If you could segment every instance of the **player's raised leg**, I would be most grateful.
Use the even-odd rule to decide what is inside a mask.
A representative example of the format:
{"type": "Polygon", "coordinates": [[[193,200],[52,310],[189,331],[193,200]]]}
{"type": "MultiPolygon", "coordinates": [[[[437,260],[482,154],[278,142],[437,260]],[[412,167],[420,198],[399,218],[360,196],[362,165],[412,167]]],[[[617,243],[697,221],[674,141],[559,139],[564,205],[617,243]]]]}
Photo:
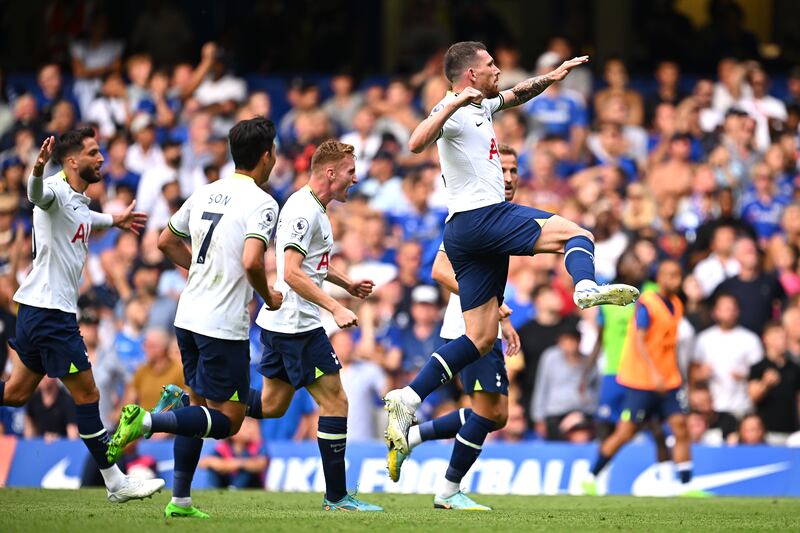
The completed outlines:
{"type": "Polygon", "coordinates": [[[348,402],[338,373],[322,375],[306,388],[320,407],[317,436],[326,484],[326,491],[323,503],[323,509],[333,511],[383,511],[380,507],[362,501],[347,493],[346,485],[345,454],[346,449],[348,402]]]}
{"type": "Polygon", "coordinates": [[[617,284],[598,286],[595,280],[594,255],[594,239],[591,233],[569,220],[557,215],[553,215],[543,220],[541,232],[534,248],[534,253],[563,253],[566,269],[573,279],[575,289],[573,299],[576,305],[582,309],[606,304],[617,305],[627,305],[635,301],[639,295],[639,290],[635,287],[625,284],[617,284]]]}

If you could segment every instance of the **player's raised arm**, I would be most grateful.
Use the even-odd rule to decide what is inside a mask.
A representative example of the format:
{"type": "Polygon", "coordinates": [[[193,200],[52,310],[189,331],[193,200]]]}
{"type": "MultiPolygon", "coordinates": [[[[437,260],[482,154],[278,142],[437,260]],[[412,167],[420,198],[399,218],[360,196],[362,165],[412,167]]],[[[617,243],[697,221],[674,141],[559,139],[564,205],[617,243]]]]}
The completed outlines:
{"type": "Polygon", "coordinates": [[[563,62],[559,67],[549,73],[527,79],[519,83],[510,89],[501,92],[504,103],[502,107],[504,109],[516,106],[523,104],[541,93],[553,83],[564,79],[571,69],[588,62],[589,56],[579,56],[563,62]]]}
{"type": "Polygon", "coordinates": [[[50,188],[44,189],[43,180],[43,175],[44,167],[52,155],[55,144],[55,138],[51,136],[44,140],[27,185],[27,193],[29,201],[42,209],[46,209],[50,207],[55,197],[55,193],[50,188]]]}
{"type": "Polygon", "coordinates": [[[313,303],[330,312],[340,328],[345,328],[358,325],[357,316],[350,310],[343,306],[314,283],[312,279],[302,271],[302,264],[305,256],[293,247],[287,247],[284,251],[284,280],[300,297],[313,303]]]}
{"type": "Polygon", "coordinates": [[[466,87],[452,100],[435,108],[430,115],[419,124],[412,133],[409,140],[408,146],[411,151],[415,153],[421,153],[441,135],[445,124],[450,117],[460,108],[465,106],[472,102],[479,103],[483,98],[483,94],[478,90],[472,87],[466,87]]]}

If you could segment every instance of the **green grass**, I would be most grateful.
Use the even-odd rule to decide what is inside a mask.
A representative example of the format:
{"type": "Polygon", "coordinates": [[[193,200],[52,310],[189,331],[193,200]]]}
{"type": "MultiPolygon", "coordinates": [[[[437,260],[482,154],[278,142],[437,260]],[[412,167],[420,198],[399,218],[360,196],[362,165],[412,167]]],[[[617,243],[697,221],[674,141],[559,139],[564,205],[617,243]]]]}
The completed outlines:
{"type": "Polygon", "coordinates": [[[714,498],[710,499],[658,499],[623,497],[568,497],[476,496],[477,501],[493,506],[496,510],[487,514],[433,510],[431,496],[378,494],[361,496],[386,508],[387,513],[326,513],[321,510],[321,496],[316,494],[270,493],[258,491],[227,492],[219,491],[196,491],[193,497],[197,506],[211,515],[211,520],[163,519],[163,509],[170,498],[166,491],[149,500],[119,505],[107,503],[103,490],[58,491],[54,490],[0,489],[0,532],[39,532],[52,533],[64,531],[122,533],[148,533],[152,531],[231,532],[315,531],[321,533],[336,531],[433,531],[437,533],[448,531],[570,531],[574,533],[598,530],[677,531],[754,531],[795,529],[800,519],[800,501],[785,499],[714,498]]]}

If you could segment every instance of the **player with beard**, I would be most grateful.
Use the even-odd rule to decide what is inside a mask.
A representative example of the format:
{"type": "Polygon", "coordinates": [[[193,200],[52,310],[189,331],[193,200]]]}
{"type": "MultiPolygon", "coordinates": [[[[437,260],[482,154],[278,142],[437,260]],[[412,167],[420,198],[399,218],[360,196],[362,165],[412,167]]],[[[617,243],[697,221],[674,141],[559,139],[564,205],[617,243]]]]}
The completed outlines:
{"type": "Polygon", "coordinates": [[[33,268],[13,297],[19,305],[15,337],[9,341],[19,356],[8,382],[0,382],[0,405],[19,406],[26,403],[45,374],[60,379],[72,396],[76,405],[77,423],[80,436],[99,467],[107,489],[109,502],[119,503],[151,496],[164,486],[164,479],[142,480],[124,475],[120,469],[106,460],[106,453],[109,437],[100,419],[98,391],[93,376],[87,350],[79,331],[76,315],[80,279],[87,253],[89,237],[92,228],[118,227],[138,233],[145,226],[146,214],[134,211],[135,200],[118,216],[89,210],[90,199],[83,193],[89,186],[101,180],[100,169],[104,160],[91,128],[67,131],[57,142],[51,136],[43,144],[27,186],[28,198],[33,204],[33,268]],[[41,174],[52,153],[64,169],[44,180],[41,174]]]}
{"type": "MultiPolygon", "coordinates": [[[[456,275],[466,328],[466,334],[438,348],[409,386],[389,392],[385,398],[389,419],[386,438],[390,451],[394,447],[404,454],[409,452],[408,433],[418,407],[428,395],[471,363],[491,352],[496,342],[498,309],[502,303],[511,255],[528,256],[537,253],[563,253],[566,268],[575,283],[574,302],[582,309],[603,304],[626,305],[636,300],[639,290],[627,285],[597,286],[593,260],[594,246],[592,234],[571,221],[551,213],[505,201],[503,172],[492,120],[497,111],[522,104],[539,94],[552,84],[565,78],[571,69],[588,62],[586,55],[567,60],[550,73],[520,82],[511,89],[500,92],[498,86],[500,70],[481,42],[459,42],[449,48],[444,57],[444,71],[453,88],[411,134],[408,148],[419,154],[435,141],[439,151],[443,179],[447,189],[449,213],[444,232],[444,245],[456,275]]],[[[479,452],[487,434],[495,428],[495,422],[473,412],[459,431],[453,453],[466,459],[479,452]]]]}

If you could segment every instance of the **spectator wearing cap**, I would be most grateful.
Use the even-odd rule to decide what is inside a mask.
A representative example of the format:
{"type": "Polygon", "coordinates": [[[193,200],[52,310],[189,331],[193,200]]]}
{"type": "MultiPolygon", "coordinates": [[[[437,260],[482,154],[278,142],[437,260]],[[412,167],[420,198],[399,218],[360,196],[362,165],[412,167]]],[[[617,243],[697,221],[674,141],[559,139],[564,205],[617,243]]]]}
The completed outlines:
{"type": "Polygon", "coordinates": [[[395,163],[393,155],[386,151],[379,151],[374,156],[369,167],[368,177],[356,191],[366,197],[371,208],[384,213],[405,205],[403,190],[403,179],[395,173],[395,163]]]}
{"type": "MultiPolygon", "coordinates": [[[[550,85],[544,92],[526,104],[524,110],[541,130],[539,135],[558,135],[569,140],[571,147],[571,158],[576,159],[581,152],[587,136],[588,117],[586,107],[580,95],[561,88],[559,83],[550,85]]],[[[539,57],[536,67],[537,75],[543,75],[550,71],[561,63],[562,58],[553,52],[546,52],[539,57]]]]}
{"type": "Polygon", "coordinates": [[[736,240],[733,249],[733,258],[739,263],[740,267],[738,274],[727,279],[721,283],[717,289],[718,293],[731,294],[736,300],[740,311],[738,323],[757,335],[761,335],[766,323],[778,315],[786,302],[786,294],[781,284],[775,275],[764,272],[756,243],[748,237],[742,237],[736,240]]]}
{"type": "Polygon", "coordinates": [[[385,367],[391,372],[413,375],[426,363],[430,356],[442,343],[439,334],[441,326],[440,300],[438,289],[431,285],[418,285],[411,293],[410,323],[403,327],[395,327],[389,332],[387,341],[388,347],[385,357],[385,367]]]}
{"type": "Polygon", "coordinates": [[[749,368],[748,392],[752,401],[768,432],[787,435],[800,430],[800,424],[798,418],[798,403],[800,399],[800,367],[787,358],[787,335],[780,323],[772,322],[766,326],[762,337],[765,349],[765,358],[749,368]]]}
{"type": "MultiPolygon", "coordinates": [[[[357,162],[356,169],[356,173],[358,177],[362,181],[367,178],[369,169],[371,169],[373,159],[380,148],[382,140],[381,135],[376,131],[375,126],[376,119],[374,111],[367,105],[358,108],[352,121],[352,130],[344,134],[340,139],[341,142],[354,146],[354,153],[357,162]]],[[[356,188],[360,189],[363,185],[356,188]]]]}
{"type": "Polygon", "coordinates": [[[163,386],[173,384],[183,388],[184,384],[182,365],[170,356],[171,335],[167,330],[151,328],[144,335],[143,345],[145,358],[143,363],[137,367],[126,390],[123,405],[134,403],[149,411],[159,402],[163,386]]]}
{"type": "Polygon", "coordinates": [[[731,295],[722,293],[717,296],[713,311],[713,317],[718,324],[698,334],[690,372],[692,383],[707,382],[712,395],[714,411],[718,413],[726,413],[739,419],[752,410],[752,403],[747,392],[747,383],[750,367],[759,362],[763,357],[763,349],[759,337],[751,331],[738,325],[739,309],[736,299],[731,295]]]}
{"type": "Polygon", "coordinates": [[[582,394],[580,390],[581,379],[586,367],[587,357],[579,352],[580,334],[576,328],[568,326],[562,328],[558,333],[556,344],[543,352],[537,370],[531,409],[532,416],[537,433],[548,440],[566,440],[566,435],[562,432],[561,423],[573,412],[592,412],[594,408],[594,388],[590,387],[582,394]]]}
{"type": "Polygon", "coordinates": [[[107,147],[107,158],[105,163],[101,169],[101,173],[108,188],[108,194],[113,198],[116,194],[116,189],[121,186],[126,187],[135,192],[138,188],[141,176],[138,172],[132,171],[127,164],[128,156],[131,148],[128,146],[128,142],[124,135],[116,135],[109,140],[107,147]]]}
{"type": "Polygon", "coordinates": [[[131,122],[130,130],[135,142],[128,148],[124,162],[126,167],[131,171],[137,174],[142,175],[148,168],[159,167],[165,164],[163,152],[156,140],[156,134],[155,125],[152,119],[148,114],[140,112],[136,114],[131,122]]]}
{"type": "Polygon", "coordinates": [[[79,309],[79,317],[78,321],[80,332],[86,346],[88,358],[91,363],[95,382],[100,394],[99,408],[101,418],[105,427],[109,429],[113,428],[116,424],[119,411],[122,406],[122,395],[132,375],[119,358],[114,350],[105,349],[101,347],[98,329],[99,317],[97,309],[90,306],[84,306],[79,309]]]}

